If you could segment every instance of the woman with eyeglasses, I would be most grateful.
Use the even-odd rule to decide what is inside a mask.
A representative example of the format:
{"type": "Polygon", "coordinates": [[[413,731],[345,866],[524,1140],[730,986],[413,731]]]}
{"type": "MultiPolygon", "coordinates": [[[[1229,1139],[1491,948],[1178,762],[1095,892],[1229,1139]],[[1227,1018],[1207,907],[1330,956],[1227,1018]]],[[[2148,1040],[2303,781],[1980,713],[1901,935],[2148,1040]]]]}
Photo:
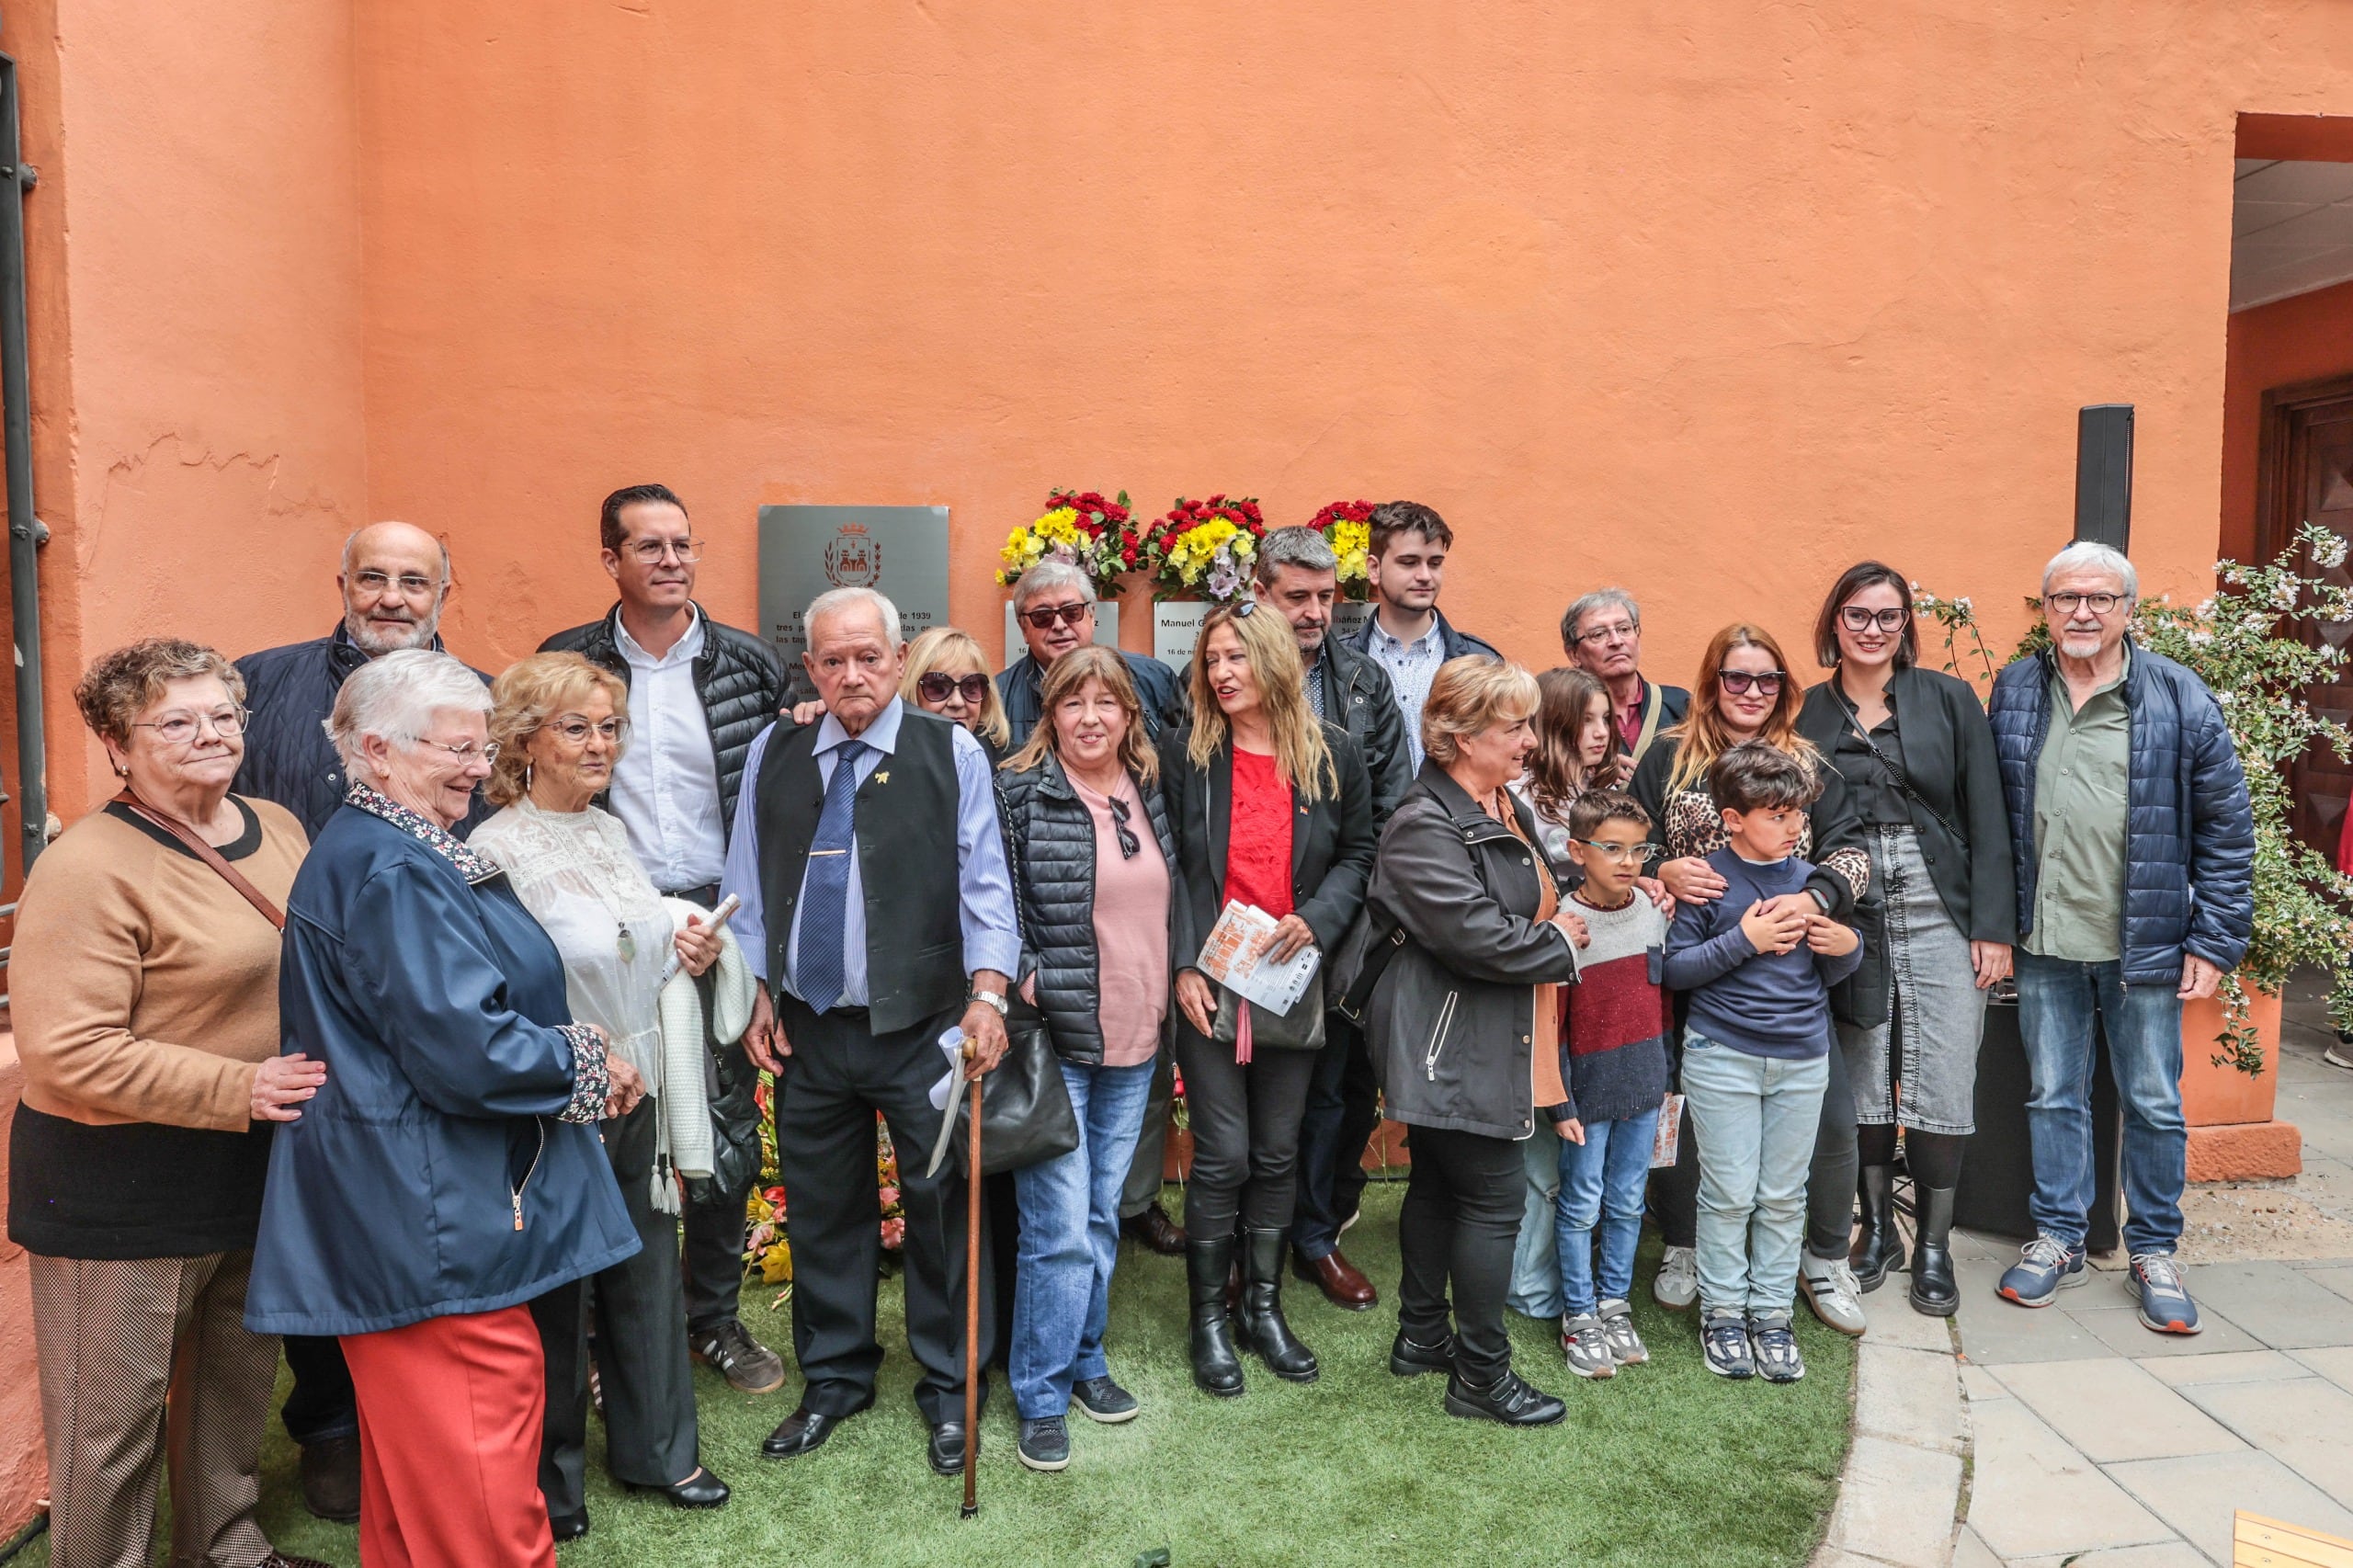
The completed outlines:
{"type": "Polygon", "coordinates": [[[1176,850],[1137,694],[1115,651],[1089,645],[1058,658],[1041,686],[1044,718],[998,776],[1023,936],[1021,997],[1043,1016],[1080,1128],[1081,1144],[1068,1153],[1014,1173],[1020,1216],[1008,1369],[1019,1423],[1017,1459],[1032,1470],[1061,1471],[1070,1462],[1066,1418],[1072,1405],[1097,1423],[1123,1423],[1138,1414],[1138,1401],[1111,1378],[1104,1349],[1108,1290],[1117,1256],[1121,1191],[1137,1141],[1169,1013],[1176,850]]]}
{"type": "MultiPolygon", "coordinates": [[[[1801,761],[1823,785],[1794,853],[1816,868],[1804,891],[1785,896],[1802,903],[1805,912],[1846,923],[1870,883],[1870,859],[1843,778],[1798,728],[1800,693],[1778,641],[1759,627],[1740,623],[1722,628],[1706,646],[1686,720],[1663,734],[1638,766],[1630,790],[1652,816],[1651,841],[1664,858],[1656,873],[1668,892],[1682,903],[1713,903],[1727,886],[1704,858],[1729,844],[1710,789],[1711,769],[1733,745],[1760,740],[1801,761]]],[[[1820,1135],[1809,1179],[1808,1239],[1801,1258],[1800,1289],[1823,1321],[1842,1332],[1859,1335],[1867,1325],[1847,1262],[1856,1165],[1853,1100],[1845,1080],[1842,1052],[1832,1051],[1820,1135]]],[[[1650,1197],[1666,1244],[1653,1291],[1660,1304],[1679,1311],[1697,1301],[1696,1229],[1699,1185],[1696,1142],[1688,1118],[1682,1123],[1677,1164],[1654,1174],[1650,1197]]]]}
{"type": "Polygon", "coordinates": [[[676,1235],[681,1208],[668,1157],[682,1109],[708,1120],[701,1079],[676,1086],[665,1082],[660,997],[669,960],[699,976],[719,959],[722,938],[688,903],[666,904],[634,854],[621,821],[594,803],[608,788],[628,739],[628,690],[619,677],[575,653],[538,653],[511,666],[494,683],[489,733],[499,752],[483,792],[498,811],[473,833],[468,845],[499,868],[561,953],[573,1019],[602,1029],[613,1057],[628,1062],[648,1086],[645,1099],[597,1130],[642,1250],[587,1278],[567,1282],[531,1302],[547,1369],[547,1410],[539,1475],[556,1540],[576,1539],[589,1528],[585,1495],[591,1295],[607,1434],[606,1467],[627,1488],[661,1492],[682,1509],[722,1506],[730,1489],[699,1462],[699,1436],[676,1235]]]}
{"type": "Polygon", "coordinates": [[[1868,935],[1862,969],[1833,1002],[1857,1111],[1862,1222],[1849,1257],[1859,1290],[1870,1292],[1906,1262],[1895,1221],[1892,1176],[1899,1142],[1915,1187],[1915,1241],[1909,1301],[1923,1314],[1949,1317],[1959,1305],[1949,1237],[1963,1149],[1973,1126],[1973,1076],[1989,988],[2010,974],[2017,924],[2012,845],[1991,725],[1973,689],[1950,675],[1920,668],[1911,593],[1904,575],[1875,561],[1848,568],[1826,597],[1815,629],[1816,659],[1834,673],[1808,693],[1797,726],[1845,780],[1871,853],[1875,881],[1859,921],[1868,935]]]}
{"type": "Polygon", "coordinates": [[[260,1449],[278,1360],[278,1339],[243,1324],[273,1125],[300,1118],[325,1075],[316,1059],[280,1052],[278,918],[308,846],[300,824],[285,808],[230,792],[244,752],[242,678],[220,653],[185,640],[157,638],[101,655],[75,687],[75,701],[123,784],[119,798],[79,820],[40,855],[24,884],[7,978],[24,1086],[10,1134],[7,1234],[28,1256],[32,1324],[48,1455],[52,1560],[63,1564],[149,1562],[160,1481],[168,1469],[173,1562],[295,1562],[274,1552],[256,1518],[260,1449]]]}
{"type": "Polygon", "coordinates": [[[1176,1060],[1185,1079],[1195,1156],[1185,1208],[1193,1372],[1198,1387],[1223,1398],[1245,1392],[1225,1289],[1239,1249],[1241,1271],[1240,1338],[1278,1378],[1306,1383],[1320,1375],[1315,1355],[1292,1334],[1280,1306],[1281,1270],[1294,1207],[1300,1129],[1317,1051],[1324,1045],[1323,969],[1290,1013],[1277,1015],[1217,986],[1198,968],[1198,957],[1228,900],[1253,906],[1278,921],[1270,953],[1285,962],[1313,945],[1327,964],[1358,914],[1376,846],[1370,777],[1357,744],[1342,727],[1313,716],[1297,642],[1284,618],[1246,599],[1209,611],[1190,664],[1192,723],[1162,738],[1161,768],[1181,870],[1176,946],[1176,1060]]]}

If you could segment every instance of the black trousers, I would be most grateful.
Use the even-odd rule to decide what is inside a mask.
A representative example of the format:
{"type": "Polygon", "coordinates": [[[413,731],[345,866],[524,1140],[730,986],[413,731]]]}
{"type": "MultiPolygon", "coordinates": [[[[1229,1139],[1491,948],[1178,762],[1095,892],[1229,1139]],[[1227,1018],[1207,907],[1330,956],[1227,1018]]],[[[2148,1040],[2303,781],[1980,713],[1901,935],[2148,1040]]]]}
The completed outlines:
{"type": "Polygon", "coordinates": [[[1378,1084],[1361,1030],[1337,1014],[1326,1017],[1327,1042],[1318,1056],[1302,1118],[1293,1244],[1308,1258],[1321,1258],[1336,1249],[1340,1229],[1357,1210],[1367,1178],[1362,1165],[1366,1145],[1379,1123],[1378,1084]]]}
{"type": "Polygon", "coordinates": [[[299,1445],[306,1446],[341,1437],[356,1437],[359,1431],[356,1395],[339,1340],[334,1337],[289,1336],[283,1340],[284,1352],[293,1381],[280,1416],[290,1437],[299,1445]]]}
{"type": "Polygon", "coordinates": [[[1466,1382],[1486,1387],[1510,1369],[1510,1352],[1504,1314],[1527,1186],[1523,1154],[1518,1142],[1461,1131],[1415,1127],[1410,1131],[1411,1172],[1399,1222],[1401,1278],[1398,1294],[1400,1329],[1417,1345],[1441,1344],[1449,1327],[1449,1283],[1452,1288],[1451,1326],[1456,1337],[1455,1369],[1466,1382]]]}
{"type": "Polygon", "coordinates": [[[1185,1080],[1193,1146],[1192,1177],[1186,1188],[1185,1225],[1189,1237],[1214,1240],[1233,1234],[1237,1223],[1253,1230],[1286,1230],[1292,1224],[1302,1116],[1319,1051],[1259,1048],[1248,1065],[1235,1063],[1233,1050],[1186,1029],[1179,1032],[1176,1051],[1185,1080]]]}
{"type": "MultiPolygon", "coordinates": [[[[906,1334],[920,1372],[915,1397],[927,1422],[961,1418],[964,1369],[965,1183],[951,1161],[934,1177],[922,1174],[942,1119],[926,1096],[947,1068],[936,1040],[956,1017],[947,1014],[909,1029],[877,1036],[864,1009],[835,1009],[820,1017],[787,992],[775,1000],[791,1051],[775,1097],[777,1151],[794,1265],[793,1327],[796,1354],[805,1382],[801,1402],[813,1411],[840,1417],[870,1404],[882,1354],[876,1334],[881,1210],[877,1193],[875,1115],[882,1115],[900,1156],[900,1188],[906,1220],[904,1253],[906,1334]]],[[[995,1293],[985,1239],[981,1258],[981,1346],[995,1343],[995,1293]]]]}
{"type": "Polygon", "coordinates": [[[1167,1126],[1174,1091],[1174,1058],[1171,1050],[1165,1045],[1157,1056],[1142,1128],[1122,1192],[1120,1217],[1124,1220],[1138,1217],[1160,1201],[1164,1180],[1167,1126]]]}
{"type": "Polygon", "coordinates": [[[656,1487],[685,1480],[698,1466],[698,1419],[686,1336],[681,1283],[671,1261],[677,1221],[652,1205],[650,1187],[657,1146],[656,1104],[649,1098],[620,1120],[602,1122],[600,1131],[630,1217],[642,1244],[641,1252],[589,1278],[566,1283],[530,1302],[545,1357],[547,1392],[539,1481],[551,1517],[576,1514],[585,1507],[585,1469],[590,1409],[588,1334],[593,1312],[605,1403],[608,1470],[622,1483],[656,1487]]]}
{"type": "MultiPolygon", "coordinates": [[[[1817,1257],[1844,1257],[1851,1242],[1859,1160],[1855,1104],[1844,1051],[1834,1040],[1828,1053],[1829,1077],[1808,1179],[1806,1245],[1817,1257]]],[[[1650,1207],[1668,1246],[1693,1247],[1696,1244],[1697,1200],[1699,1183],[1699,1151],[1692,1120],[1687,1113],[1682,1124],[1677,1165],[1652,1173],[1649,1190],[1650,1207]]]]}

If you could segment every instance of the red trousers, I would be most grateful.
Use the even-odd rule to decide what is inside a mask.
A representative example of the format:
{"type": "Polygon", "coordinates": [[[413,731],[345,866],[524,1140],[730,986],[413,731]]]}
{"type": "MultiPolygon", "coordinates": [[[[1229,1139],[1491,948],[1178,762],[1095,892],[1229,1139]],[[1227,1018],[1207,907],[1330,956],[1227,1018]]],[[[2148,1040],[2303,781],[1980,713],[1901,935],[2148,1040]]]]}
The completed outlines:
{"type": "Polygon", "coordinates": [[[491,1312],[431,1318],[406,1327],[341,1338],[357,1395],[363,1460],[359,1541],[361,1568],[554,1568],[551,1530],[537,1477],[546,1393],[541,1345],[528,1306],[517,1305],[491,1312]]]}

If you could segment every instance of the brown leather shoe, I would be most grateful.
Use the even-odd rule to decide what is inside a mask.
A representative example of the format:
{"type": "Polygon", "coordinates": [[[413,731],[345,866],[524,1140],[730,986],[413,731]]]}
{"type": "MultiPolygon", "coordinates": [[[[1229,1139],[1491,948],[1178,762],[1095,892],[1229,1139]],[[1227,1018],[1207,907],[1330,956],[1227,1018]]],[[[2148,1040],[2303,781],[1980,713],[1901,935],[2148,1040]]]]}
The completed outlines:
{"type": "Polygon", "coordinates": [[[1122,1233],[1140,1242],[1156,1255],[1167,1256],[1182,1256],[1186,1251],[1187,1234],[1184,1228],[1170,1220],[1159,1202],[1155,1201],[1141,1213],[1122,1220],[1120,1227],[1122,1233]]]}
{"type": "Polygon", "coordinates": [[[1321,1259],[1313,1260],[1294,1252],[1293,1271],[1299,1279],[1316,1284],[1334,1305],[1348,1311],[1368,1311],[1378,1303],[1377,1290],[1370,1281],[1336,1249],[1321,1259]]]}

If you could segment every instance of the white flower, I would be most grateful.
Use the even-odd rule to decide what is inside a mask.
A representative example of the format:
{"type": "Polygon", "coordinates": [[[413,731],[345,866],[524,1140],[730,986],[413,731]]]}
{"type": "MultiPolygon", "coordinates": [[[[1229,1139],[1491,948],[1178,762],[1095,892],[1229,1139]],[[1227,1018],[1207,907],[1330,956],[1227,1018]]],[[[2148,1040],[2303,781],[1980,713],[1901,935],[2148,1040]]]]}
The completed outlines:
{"type": "Polygon", "coordinates": [[[2313,551],[2313,562],[2323,570],[2334,570],[2343,565],[2347,558],[2348,542],[2345,536],[2332,532],[2313,551]]]}

